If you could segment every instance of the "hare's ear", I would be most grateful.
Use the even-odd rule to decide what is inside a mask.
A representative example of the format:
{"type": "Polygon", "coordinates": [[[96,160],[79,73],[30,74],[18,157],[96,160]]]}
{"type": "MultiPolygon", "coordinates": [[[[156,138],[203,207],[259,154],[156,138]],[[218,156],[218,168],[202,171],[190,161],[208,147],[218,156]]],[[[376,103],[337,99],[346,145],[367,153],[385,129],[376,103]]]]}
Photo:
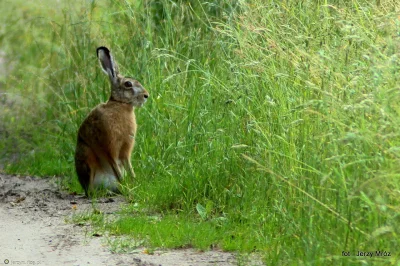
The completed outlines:
{"type": "Polygon", "coordinates": [[[99,59],[102,69],[109,77],[112,84],[117,84],[117,77],[118,71],[116,63],[115,63],[111,54],[108,48],[102,46],[97,48],[97,55],[99,59]]]}

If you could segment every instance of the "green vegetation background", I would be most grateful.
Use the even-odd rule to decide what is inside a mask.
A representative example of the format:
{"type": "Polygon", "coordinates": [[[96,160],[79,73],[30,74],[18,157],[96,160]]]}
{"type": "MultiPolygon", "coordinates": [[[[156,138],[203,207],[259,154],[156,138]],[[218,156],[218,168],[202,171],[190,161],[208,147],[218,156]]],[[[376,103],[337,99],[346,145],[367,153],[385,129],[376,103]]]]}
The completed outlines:
{"type": "MultiPolygon", "coordinates": [[[[119,219],[107,222],[101,214],[86,216],[104,230],[141,241],[138,245],[153,247],[193,247],[204,249],[216,247],[231,251],[259,253],[268,265],[374,264],[397,264],[399,257],[400,177],[400,4],[395,0],[303,1],[154,0],[42,1],[2,0],[0,4],[0,51],[6,66],[0,78],[1,101],[0,158],[6,172],[47,176],[63,176],[66,189],[82,193],[74,171],[73,159],[77,129],[90,109],[109,98],[108,78],[100,71],[95,52],[96,47],[102,45],[110,47],[122,73],[133,76],[151,93],[148,103],[136,112],[139,128],[132,161],[137,177],[133,184],[127,184],[125,195],[132,206],[121,211],[119,219]],[[368,251],[385,250],[392,253],[390,257],[359,258],[342,256],[342,250],[353,254],[358,250],[368,251]]],[[[113,245],[121,251],[129,248],[128,242],[113,245]]]]}

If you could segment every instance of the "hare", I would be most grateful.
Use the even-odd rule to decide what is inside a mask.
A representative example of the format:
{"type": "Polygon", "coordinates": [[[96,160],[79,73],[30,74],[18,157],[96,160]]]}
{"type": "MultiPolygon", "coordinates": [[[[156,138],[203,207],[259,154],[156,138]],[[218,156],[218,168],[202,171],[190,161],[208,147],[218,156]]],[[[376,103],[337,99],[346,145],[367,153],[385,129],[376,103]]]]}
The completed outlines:
{"type": "Polygon", "coordinates": [[[92,110],[83,122],[78,130],[77,143],[75,155],[75,166],[79,181],[85,192],[85,196],[89,196],[88,192],[98,187],[104,187],[114,192],[119,192],[118,186],[123,177],[124,169],[134,178],[135,174],[131,164],[131,154],[134,146],[137,127],[135,115],[134,111],[135,107],[140,107],[147,101],[149,94],[139,82],[131,78],[120,75],[116,64],[108,48],[104,47],[97,47],[97,56],[103,71],[108,75],[111,85],[111,95],[108,101],[97,106],[92,110]]]}

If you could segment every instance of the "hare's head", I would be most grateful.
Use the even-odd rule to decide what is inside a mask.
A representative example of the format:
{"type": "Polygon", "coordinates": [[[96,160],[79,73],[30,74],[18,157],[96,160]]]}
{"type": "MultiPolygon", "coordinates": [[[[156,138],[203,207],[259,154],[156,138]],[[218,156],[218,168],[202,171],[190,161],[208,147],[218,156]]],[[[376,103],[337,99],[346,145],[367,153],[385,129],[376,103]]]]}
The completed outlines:
{"type": "Polygon", "coordinates": [[[110,99],[120,102],[130,104],[135,107],[139,107],[143,105],[146,101],[149,96],[148,92],[144,88],[138,81],[132,78],[123,76],[119,74],[117,66],[108,48],[104,47],[98,47],[97,50],[97,55],[99,59],[102,69],[109,77],[111,84],[111,95],[110,99]]]}

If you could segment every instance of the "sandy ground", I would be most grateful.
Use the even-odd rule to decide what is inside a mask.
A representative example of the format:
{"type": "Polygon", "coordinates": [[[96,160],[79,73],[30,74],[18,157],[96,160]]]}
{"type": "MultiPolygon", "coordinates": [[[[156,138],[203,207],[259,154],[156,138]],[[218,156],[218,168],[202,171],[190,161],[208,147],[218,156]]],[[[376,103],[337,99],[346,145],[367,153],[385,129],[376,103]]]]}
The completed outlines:
{"type": "MultiPolygon", "coordinates": [[[[96,236],[90,235],[90,225],[77,225],[65,222],[74,212],[86,212],[92,208],[91,200],[78,195],[71,195],[58,189],[54,179],[49,179],[13,176],[0,174],[0,265],[142,265],[219,265],[224,266],[237,264],[233,254],[216,251],[200,252],[192,249],[176,250],[163,250],[155,251],[153,255],[145,254],[141,248],[129,254],[116,254],[111,252],[106,244],[107,236],[96,236]]],[[[111,200],[107,199],[100,200],[97,209],[111,216],[124,202],[122,197],[116,197],[111,200]]]]}

